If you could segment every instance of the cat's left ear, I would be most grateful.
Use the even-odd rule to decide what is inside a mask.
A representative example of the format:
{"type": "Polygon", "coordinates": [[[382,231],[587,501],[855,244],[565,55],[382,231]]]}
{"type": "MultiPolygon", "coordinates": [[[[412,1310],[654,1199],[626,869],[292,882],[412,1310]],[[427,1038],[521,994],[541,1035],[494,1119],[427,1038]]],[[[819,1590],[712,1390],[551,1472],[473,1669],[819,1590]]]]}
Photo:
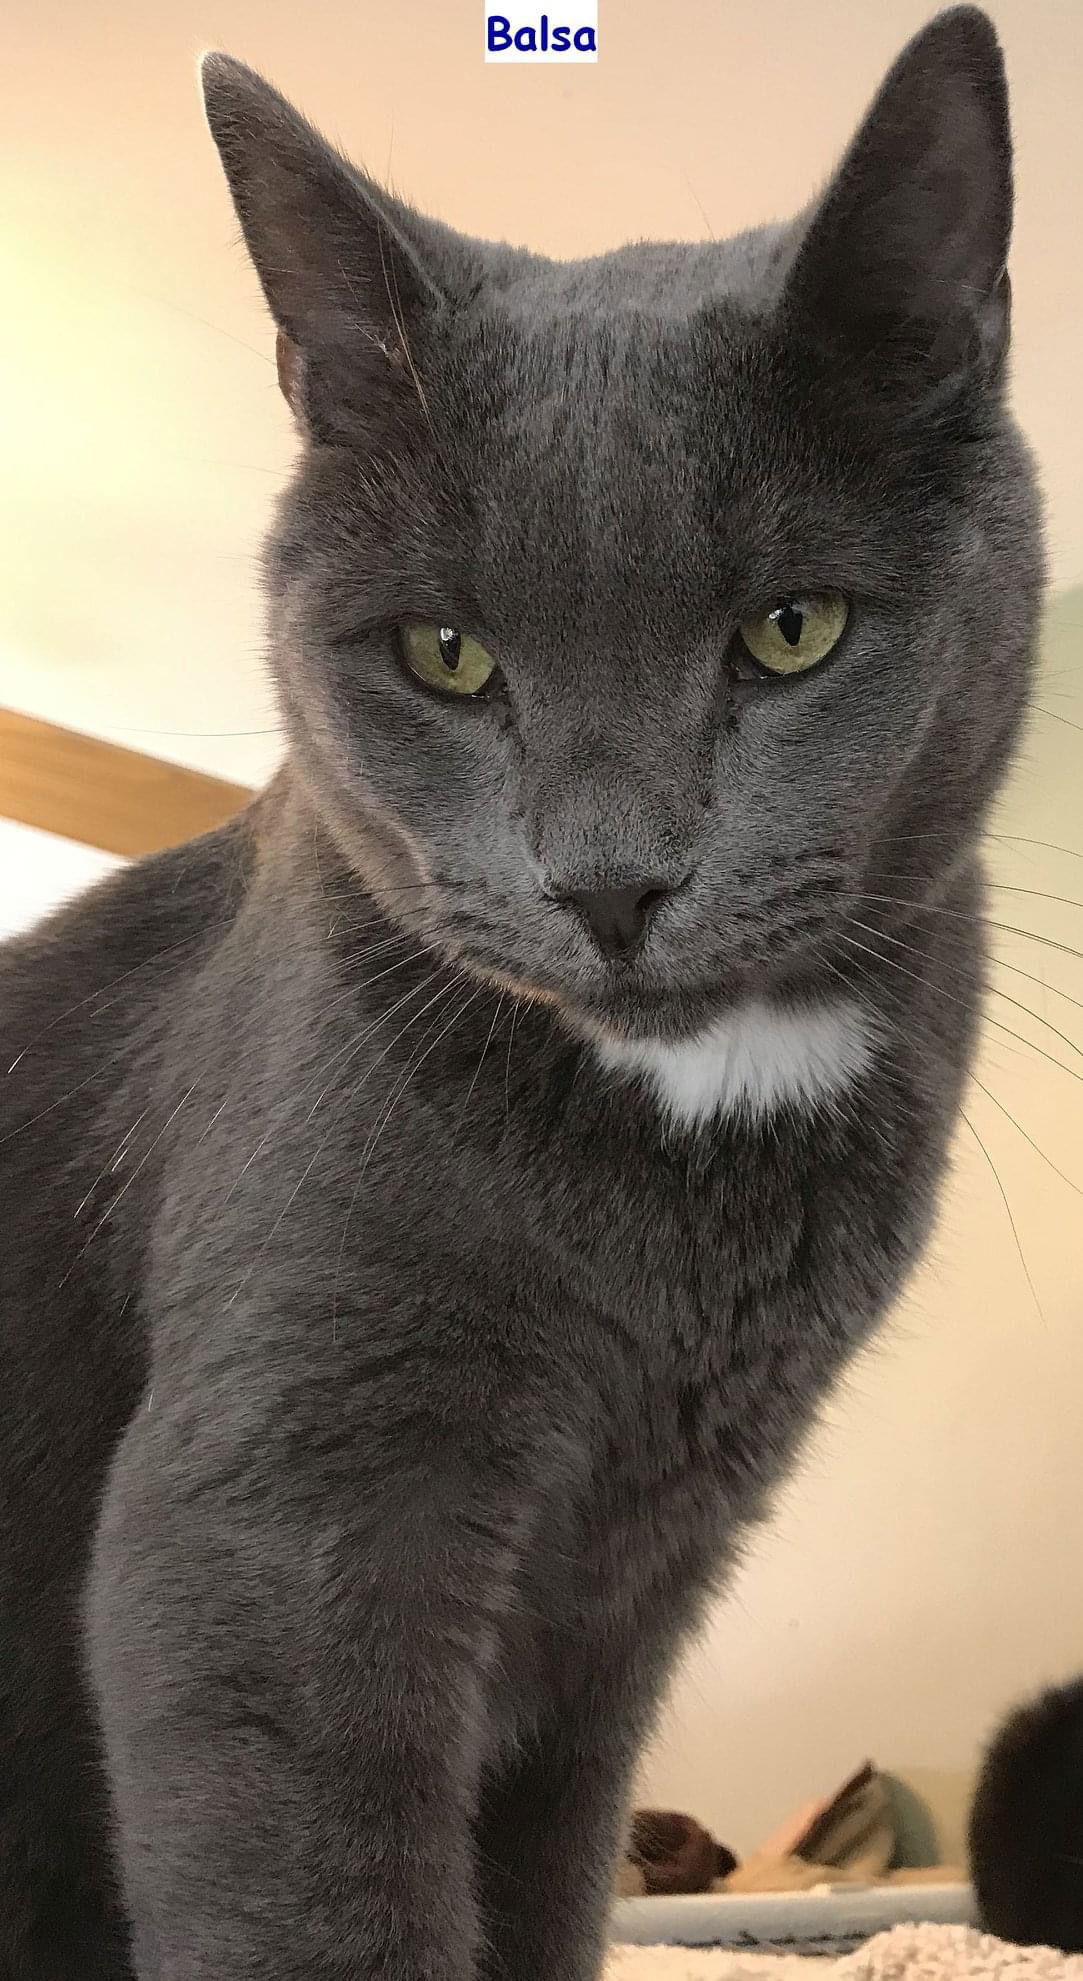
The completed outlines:
{"type": "Polygon", "coordinates": [[[978,8],[960,5],[938,16],[907,45],[889,73],[826,194],[807,222],[786,283],[785,304],[798,321],[854,358],[873,387],[917,397],[976,371],[991,381],[998,376],[1008,343],[1010,293],[1006,266],[1012,219],[1011,141],[1003,60],[992,23],[978,8]]]}
{"type": "Polygon", "coordinates": [[[221,53],[209,53],[202,58],[201,77],[208,124],[220,154],[248,250],[278,328],[278,371],[283,392],[300,420],[318,438],[332,438],[387,409],[397,395],[416,406],[419,383],[414,375],[411,336],[445,305],[445,297],[408,232],[425,224],[350,165],[271,85],[244,64],[221,53]]]}

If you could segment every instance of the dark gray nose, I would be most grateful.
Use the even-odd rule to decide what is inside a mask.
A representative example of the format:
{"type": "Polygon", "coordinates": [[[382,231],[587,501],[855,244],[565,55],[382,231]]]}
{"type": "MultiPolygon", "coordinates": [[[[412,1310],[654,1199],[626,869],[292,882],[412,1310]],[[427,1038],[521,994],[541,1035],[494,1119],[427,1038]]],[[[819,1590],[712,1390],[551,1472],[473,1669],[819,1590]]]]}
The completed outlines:
{"type": "Polygon", "coordinates": [[[572,906],[581,914],[602,953],[611,958],[627,957],[638,947],[644,937],[651,914],[671,890],[664,883],[639,881],[628,885],[597,888],[575,888],[563,890],[556,898],[572,906]]]}

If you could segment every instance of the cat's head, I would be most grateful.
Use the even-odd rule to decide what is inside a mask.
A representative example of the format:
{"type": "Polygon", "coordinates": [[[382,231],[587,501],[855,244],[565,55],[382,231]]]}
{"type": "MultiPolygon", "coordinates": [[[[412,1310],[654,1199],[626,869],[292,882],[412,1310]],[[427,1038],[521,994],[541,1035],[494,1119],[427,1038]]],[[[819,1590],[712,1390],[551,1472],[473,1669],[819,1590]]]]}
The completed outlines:
{"type": "Polygon", "coordinates": [[[933,892],[972,842],[1015,737],[1024,705],[1041,566],[1029,463],[1002,404],[1009,310],[1010,146],[1002,59],[986,16],[966,6],[939,17],[898,59],[828,192],[794,222],[711,245],[638,245],[569,265],[461,237],[373,187],[252,72],[217,54],[204,63],[207,108],[251,254],[279,328],[279,374],[305,442],[269,553],[275,661],[294,762],[339,846],[392,913],[480,975],[552,1001],[579,1027],[675,1038],[743,994],[815,988],[853,960],[848,917],[890,925],[893,901],[933,892]]]}

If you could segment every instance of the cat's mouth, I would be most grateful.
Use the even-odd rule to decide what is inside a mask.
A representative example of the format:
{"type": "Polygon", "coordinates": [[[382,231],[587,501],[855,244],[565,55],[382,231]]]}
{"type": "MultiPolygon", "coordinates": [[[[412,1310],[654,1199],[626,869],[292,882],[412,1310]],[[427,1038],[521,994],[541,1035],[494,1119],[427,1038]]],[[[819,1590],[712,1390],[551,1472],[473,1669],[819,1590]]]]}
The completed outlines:
{"type": "Polygon", "coordinates": [[[650,1042],[674,1047],[697,1036],[764,987],[759,973],[733,969],[693,983],[645,984],[641,981],[609,986],[578,995],[573,993],[554,1001],[562,1018],[575,1031],[598,1045],[618,1047],[650,1042]]]}
{"type": "Polygon", "coordinates": [[[615,1045],[649,1039],[678,1044],[749,993],[747,983],[716,978],[709,983],[668,987],[620,985],[587,989],[570,986],[557,987],[473,958],[464,958],[460,951],[460,960],[467,962],[472,974],[521,1003],[548,1007],[572,1030],[596,1043],[615,1045]]]}
{"type": "Polygon", "coordinates": [[[678,1045],[751,996],[780,988],[776,974],[744,964],[720,964],[707,976],[681,981],[632,967],[595,980],[554,982],[478,954],[457,943],[451,947],[456,961],[484,983],[523,1004],[548,1007],[571,1031],[598,1044],[618,1045],[647,1041],[678,1045]]]}
{"type": "Polygon", "coordinates": [[[622,988],[614,994],[567,1001],[561,1008],[574,1026],[596,1042],[618,1045],[648,1040],[676,1044],[699,1033],[709,1023],[748,996],[748,986],[735,977],[693,985],[683,985],[665,989],[622,988]]]}
{"type": "Polygon", "coordinates": [[[815,953],[805,951],[762,954],[756,959],[720,958],[694,978],[668,972],[657,963],[645,967],[638,962],[582,976],[530,971],[459,941],[448,945],[454,959],[479,980],[522,1004],[548,1008],[569,1031],[596,1044],[617,1047],[647,1042],[676,1046],[692,1038],[753,997],[814,997],[823,987],[815,953]]]}
{"type": "Polygon", "coordinates": [[[549,1000],[572,1029],[596,1043],[617,1046],[650,1042],[674,1047],[697,1037],[727,1015],[756,999],[811,1000],[821,994],[825,986],[814,955],[792,955],[753,962],[720,961],[710,972],[690,981],[630,973],[626,978],[576,989],[549,1000]]]}

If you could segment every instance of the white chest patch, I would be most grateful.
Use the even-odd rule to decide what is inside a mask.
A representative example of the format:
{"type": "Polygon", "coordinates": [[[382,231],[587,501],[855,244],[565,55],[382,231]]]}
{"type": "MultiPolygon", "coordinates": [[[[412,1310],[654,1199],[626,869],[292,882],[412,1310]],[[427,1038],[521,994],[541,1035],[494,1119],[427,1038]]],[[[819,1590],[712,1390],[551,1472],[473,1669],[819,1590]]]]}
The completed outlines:
{"type": "Polygon", "coordinates": [[[644,1079],[664,1113],[684,1125],[694,1126],[721,1112],[759,1119],[783,1108],[805,1107],[837,1097],[871,1064],[875,1041],[874,1023],[859,1003],[847,999],[789,1008],[752,998],[729,1011],[704,1031],[677,1043],[649,1040],[598,1042],[595,1048],[604,1066],[644,1079]]]}

